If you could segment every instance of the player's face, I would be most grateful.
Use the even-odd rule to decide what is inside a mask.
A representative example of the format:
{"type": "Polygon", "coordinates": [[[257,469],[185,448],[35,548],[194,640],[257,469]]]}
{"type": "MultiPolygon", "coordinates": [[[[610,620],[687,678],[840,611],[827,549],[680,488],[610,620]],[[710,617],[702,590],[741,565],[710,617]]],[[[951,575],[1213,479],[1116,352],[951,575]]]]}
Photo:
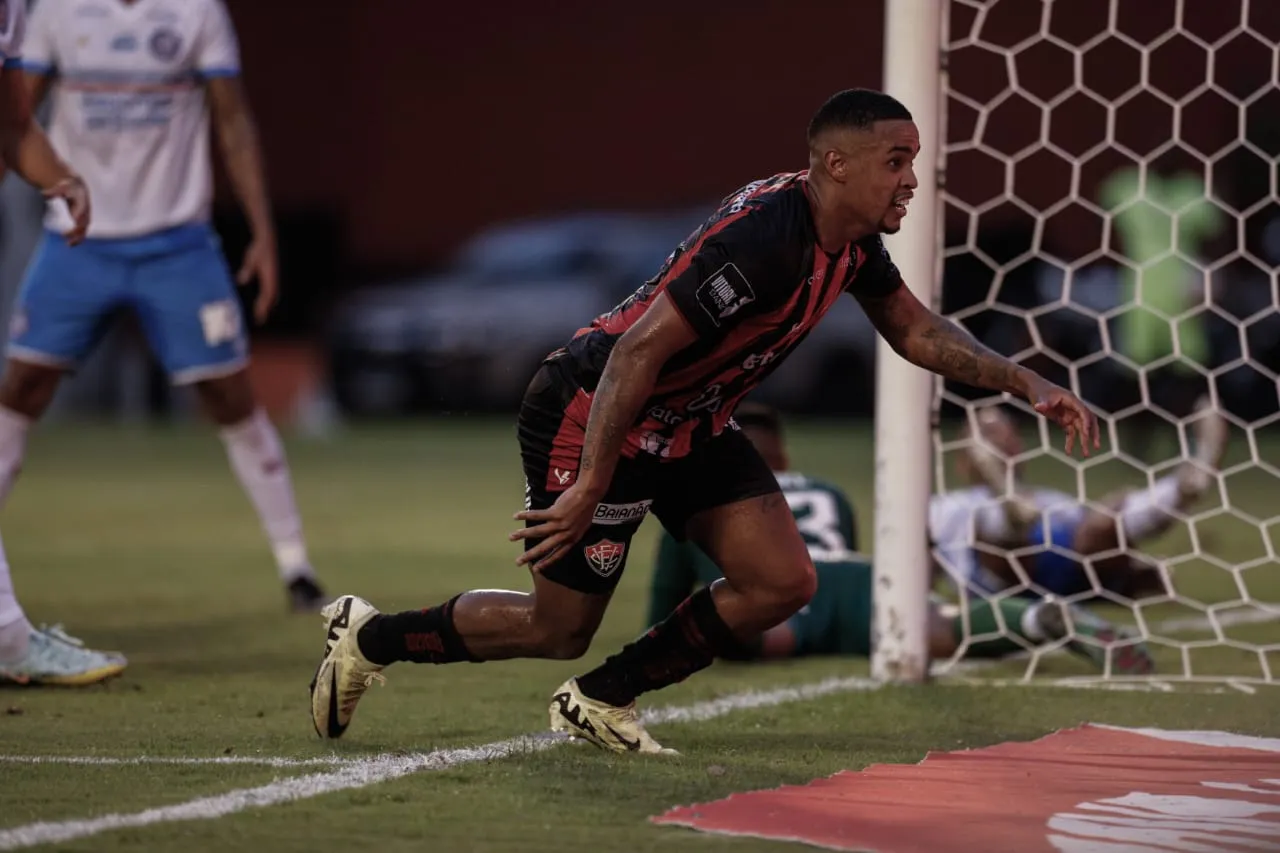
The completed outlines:
{"type": "Polygon", "coordinates": [[[882,233],[897,233],[907,212],[907,205],[918,184],[914,169],[914,161],[920,150],[919,131],[913,121],[878,121],[868,130],[855,133],[858,139],[848,163],[849,173],[841,184],[844,206],[882,233]]]}

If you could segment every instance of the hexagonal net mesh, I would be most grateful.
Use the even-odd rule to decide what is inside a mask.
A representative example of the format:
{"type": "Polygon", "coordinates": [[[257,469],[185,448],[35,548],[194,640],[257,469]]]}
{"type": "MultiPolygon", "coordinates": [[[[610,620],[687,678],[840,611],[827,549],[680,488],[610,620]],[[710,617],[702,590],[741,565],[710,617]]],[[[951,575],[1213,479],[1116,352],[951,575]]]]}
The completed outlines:
{"type": "MultiPolygon", "coordinates": [[[[1280,677],[1280,437],[1280,195],[1276,187],[1280,148],[1280,2],[1269,0],[950,0],[945,31],[945,171],[941,310],[988,345],[1077,392],[1102,415],[1103,448],[1087,459],[1065,455],[1060,430],[1037,419],[1023,402],[940,382],[936,397],[936,484],[930,522],[934,555],[963,599],[1002,602],[1048,594],[1073,605],[1047,647],[1024,642],[1006,616],[995,630],[1027,648],[1022,676],[1271,681],[1280,677]],[[1084,617],[1089,612],[1121,628],[1117,637],[1084,617]],[[1138,643],[1151,653],[1156,674],[1146,674],[1138,643]],[[1061,646],[1079,656],[1045,654],[1061,646]]],[[[966,637],[944,670],[990,638],[969,620],[966,637]]]]}

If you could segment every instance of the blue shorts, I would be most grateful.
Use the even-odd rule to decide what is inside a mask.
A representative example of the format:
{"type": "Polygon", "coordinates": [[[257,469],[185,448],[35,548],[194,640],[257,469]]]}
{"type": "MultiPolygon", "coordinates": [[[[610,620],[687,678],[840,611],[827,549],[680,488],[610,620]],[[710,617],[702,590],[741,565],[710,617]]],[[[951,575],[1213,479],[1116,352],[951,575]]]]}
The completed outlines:
{"type": "MultiPolygon", "coordinates": [[[[1056,550],[1046,550],[1035,555],[1030,578],[1033,583],[1050,593],[1064,597],[1090,591],[1092,586],[1083,565],[1074,557],[1056,550]]],[[[1029,535],[1029,545],[1047,547],[1051,545],[1070,551],[1074,548],[1074,539],[1078,522],[1076,518],[1066,519],[1051,519],[1048,525],[1049,538],[1046,543],[1044,524],[1034,524],[1029,535]]]]}
{"type": "Polygon", "coordinates": [[[71,248],[60,235],[46,231],[29,265],[14,308],[8,354],[17,361],[74,369],[97,343],[117,309],[129,309],[136,314],[153,351],[176,385],[234,374],[248,364],[248,348],[240,302],[216,236],[210,225],[200,224],[177,227],[142,237],[118,239],[89,239],[71,248]]]}

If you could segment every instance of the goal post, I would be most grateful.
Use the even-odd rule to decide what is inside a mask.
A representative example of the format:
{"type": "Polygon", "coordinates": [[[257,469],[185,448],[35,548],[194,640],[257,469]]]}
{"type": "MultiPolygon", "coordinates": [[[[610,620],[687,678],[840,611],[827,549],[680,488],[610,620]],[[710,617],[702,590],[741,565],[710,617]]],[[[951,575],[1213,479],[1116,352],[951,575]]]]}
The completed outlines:
{"type": "MultiPolygon", "coordinates": [[[[913,292],[991,347],[1080,394],[1100,415],[1104,447],[1088,459],[1064,454],[1062,430],[998,393],[980,396],[910,366],[879,341],[877,354],[873,676],[908,684],[938,673],[962,671],[967,652],[992,636],[975,637],[967,620],[954,656],[927,660],[931,559],[943,557],[928,541],[930,497],[966,489],[954,465],[972,448],[959,429],[984,407],[996,406],[1021,428],[1023,448],[1016,458],[1027,486],[1049,488],[1115,533],[1109,550],[1079,553],[1080,539],[1039,526],[1040,535],[999,547],[979,540],[976,522],[968,526],[970,552],[991,555],[1008,573],[1004,590],[953,589],[959,608],[1043,593],[1042,558],[1055,554],[1076,565],[1085,587],[1064,597],[1124,629],[1150,647],[1157,671],[1141,680],[1271,684],[1280,679],[1280,164],[1280,2],[1255,0],[885,0],[884,89],[909,107],[921,129],[920,187],[902,231],[885,241],[913,292]],[[1202,491],[1164,511],[1160,525],[1139,510],[1165,499],[1205,444],[1205,412],[1220,420],[1226,454],[1212,460],[1202,491]],[[1111,559],[1134,560],[1149,571],[1141,590],[1114,588],[1102,573],[1111,559]]],[[[1111,646],[1101,670],[1054,652],[1082,638],[1074,622],[1065,637],[996,667],[992,677],[1116,680],[1111,646]]],[[[997,637],[1018,633],[998,615],[997,637]]],[[[989,505],[1011,496],[993,488],[989,505]]]]}
{"type": "MultiPolygon", "coordinates": [[[[877,344],[875,419],[876,475],[875,480],[873,677],[893,682],[919,683],[928,675],[927,610],[930,556],[922,527],[932,482],[930,416],[933,394],[932,376],[903,360],[880,338],[877,344]]],[[[883,90],[905,103],[920,131],[922,153],[916,163],[917,186],[907,219],[899,233],[884,239],[908,286],[925,305],[933,305],[940,272],[937,233],[941,223],[937,192],[942,163],[942,112],[940,108],[944,0],[891,0],[886,6],[883,90]]]]}

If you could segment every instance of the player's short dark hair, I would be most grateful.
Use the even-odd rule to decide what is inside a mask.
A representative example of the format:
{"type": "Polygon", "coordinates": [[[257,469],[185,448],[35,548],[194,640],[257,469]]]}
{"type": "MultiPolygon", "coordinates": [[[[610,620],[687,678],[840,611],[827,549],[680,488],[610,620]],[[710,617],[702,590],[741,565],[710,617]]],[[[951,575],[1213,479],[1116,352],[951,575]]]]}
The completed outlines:
{"type": "Polygon", "coordinates": [[[768,433],[778,438],[782,438],[783,428],[780,413],[773,407],[759,402],[745,401],[735,409],[733,417],[737,424],[744,429],[757,429],[768,433]]]}
{"type": "Polygon", "coordinates": [[[844,129],[865,130],[878,121],[893,120],[912,120],[911,114],[903,104],[891,96],[879,91],[856,88],[844,90],[833,95],[821,106],[810,121],[808,129],[808,140],[812,143],[815,138],[824,131],[835,128],[844,129]]]}

